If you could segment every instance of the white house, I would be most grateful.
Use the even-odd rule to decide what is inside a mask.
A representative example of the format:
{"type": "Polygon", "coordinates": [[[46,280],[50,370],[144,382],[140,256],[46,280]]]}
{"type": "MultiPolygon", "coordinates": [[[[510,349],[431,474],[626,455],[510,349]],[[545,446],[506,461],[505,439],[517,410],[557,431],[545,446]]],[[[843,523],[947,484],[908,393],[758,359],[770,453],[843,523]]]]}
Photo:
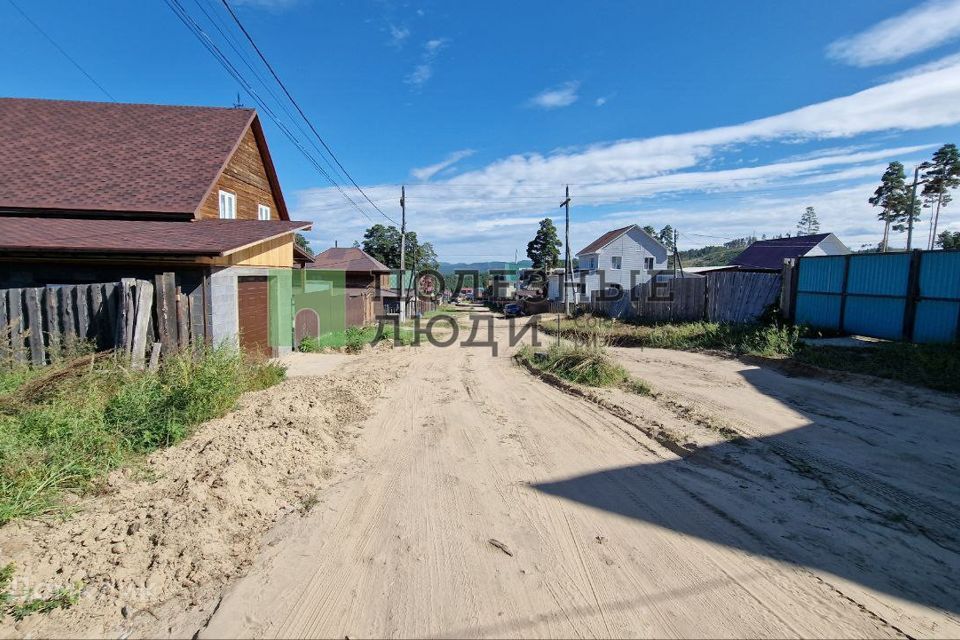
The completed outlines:
{"type": "Polygon", "coordinates": [[[618,288],[626,292],[634,286],[650,281],[653,272],[667,268],[668,248],[636,224],[606,232],[576,254],[579,261],[578,271],[574,274],[576,279],[583,284],[581,299],[589,300],[593,293],[604,288],[608,290],[618,288]]]}

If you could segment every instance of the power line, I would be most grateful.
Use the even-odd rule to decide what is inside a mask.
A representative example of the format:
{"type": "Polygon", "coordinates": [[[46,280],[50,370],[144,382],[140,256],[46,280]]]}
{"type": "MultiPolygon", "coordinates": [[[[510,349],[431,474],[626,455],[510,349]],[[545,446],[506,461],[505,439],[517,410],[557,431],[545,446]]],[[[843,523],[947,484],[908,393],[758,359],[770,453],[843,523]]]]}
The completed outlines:
{"type": "Polygon", "coordinates": [[[9,4],[37,31],[51,44],[89,80],[105,95],[113,102],[116,102],[116,98],[111,94],[62,47],[33,20],[32,20],[14,0],[8,0],[9,4]]]}
{"type": "Polygon", "coordinates": [[[329,146],[323,139],[312,122],[306,115],[273,68],[226,0],[221,0],[222,3],[276,81],[297,111],[343,173],[368,202],[382,215],[395,224],[397,223],[381,210],[367,195],[346,169],[329,146]]]}
{"type": "Polygon", "coordinates": [[[357,204],[327,172],[284,124],[257,92],[236,68],[196,21],[191,17],[178,0],[164,0],[181,21],[221,65],[254,99],[284,134],[300,151],[304,156],[324,178],[334,186],[341,194],[359,213],[372,222],[372,218],[357,204]]]}

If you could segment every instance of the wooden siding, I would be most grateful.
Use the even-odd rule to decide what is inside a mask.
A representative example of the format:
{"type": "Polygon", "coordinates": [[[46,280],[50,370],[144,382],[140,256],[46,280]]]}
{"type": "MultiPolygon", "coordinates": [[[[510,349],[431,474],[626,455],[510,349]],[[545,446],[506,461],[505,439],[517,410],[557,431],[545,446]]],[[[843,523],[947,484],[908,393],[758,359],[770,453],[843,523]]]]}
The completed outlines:
{"type": "Polygon", "coordinates": [[[219,218],[219,190],[233,192],[237,196],[236,219],[254,220],[258,219],[258,204],[268,205],[271,210],[271,220],[279,220],[279,214],[261,154],[252,129],[248,128],[240,144],[228,162],[215,186],[197,212],[197,219],[219,218]]]}
{"type": "Polygon", "coordinates": [[[229,255],[215,260],[215,264],[227,266],[237,266],[284,267],[289,268],[294,266],[293,257],[293,234],[286,235],[245,248],[229,255]]]}

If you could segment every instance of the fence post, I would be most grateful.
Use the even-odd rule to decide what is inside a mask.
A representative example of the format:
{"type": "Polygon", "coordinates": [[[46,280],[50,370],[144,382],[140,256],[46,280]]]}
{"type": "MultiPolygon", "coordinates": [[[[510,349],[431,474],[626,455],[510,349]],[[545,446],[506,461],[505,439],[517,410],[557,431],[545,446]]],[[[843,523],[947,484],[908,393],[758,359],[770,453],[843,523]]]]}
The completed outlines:
{"type": "Polygon", "coordinates": [[[25,312],[26,324],[29,334],[30,361],[34,365],[45,365],[45,353],[41,296],[43,290],[38,288],[25,289],[25,312]]]}
{"type": "Polygon", "coordinates": [[[913,250],[910,257],[907,288],[904,309],[904,314],[902,328],[903,338],[908,341],[912,341],[913,339],[920,285],[920,273],[922,262],[922,251],[918,250],[913,250]]]}
{"type": "Polygon", "coordinates": [[[847,299],[847,295],[849,271],[851,260],[851,254],[844,255],[844,269],[840,297],[839,324],[838,329],[842,334],[844,331],[845,315],[845,311],[847,299]]]}

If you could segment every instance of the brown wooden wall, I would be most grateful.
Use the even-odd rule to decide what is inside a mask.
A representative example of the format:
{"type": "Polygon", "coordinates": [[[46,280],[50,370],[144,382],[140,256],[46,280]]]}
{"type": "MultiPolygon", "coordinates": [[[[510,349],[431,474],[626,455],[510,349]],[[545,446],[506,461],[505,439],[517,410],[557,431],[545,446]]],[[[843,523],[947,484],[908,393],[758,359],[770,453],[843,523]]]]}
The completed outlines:
{"type": "Polygon", "coordinates": [[[279,215],[261,155],[252,128],[248,128],[240,144],[229,161],[217,184],[197,212],[197,218],[219,218],[219,190],[234,192],[237,197],[237,219],[257,220],[258,204],[264,204],[271,207],[271,220],[280,220],[279,215]]]}

